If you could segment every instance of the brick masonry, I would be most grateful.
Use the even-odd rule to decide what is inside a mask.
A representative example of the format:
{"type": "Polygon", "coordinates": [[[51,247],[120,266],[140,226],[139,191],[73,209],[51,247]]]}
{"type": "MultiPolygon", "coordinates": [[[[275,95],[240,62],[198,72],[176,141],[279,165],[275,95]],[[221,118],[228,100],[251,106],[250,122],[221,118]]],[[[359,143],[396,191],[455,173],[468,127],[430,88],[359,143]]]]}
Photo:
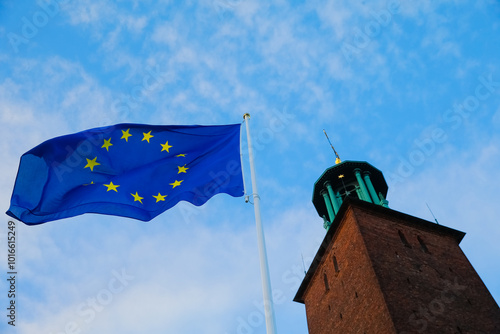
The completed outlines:
{"type": "Polygon", "coordinates": [[[343,205],[324,241],[294,300],[305,304],[309,330],[309,334],[352,333],[368,334],[391,333],[500,333],[500,309],[482,281],[458,245],[464,233],[392,210],[361,201],[349,201],[343,205]]]}

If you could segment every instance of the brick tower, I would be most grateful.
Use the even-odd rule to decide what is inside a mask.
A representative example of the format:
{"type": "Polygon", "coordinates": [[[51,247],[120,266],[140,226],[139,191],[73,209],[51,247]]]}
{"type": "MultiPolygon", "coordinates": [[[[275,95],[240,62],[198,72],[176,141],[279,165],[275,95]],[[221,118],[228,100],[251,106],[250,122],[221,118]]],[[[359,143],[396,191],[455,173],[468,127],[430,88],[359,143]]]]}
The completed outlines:
{"type": "Polygon", "coordinates": [[[497,304],[459,246],[465,233],[389,209],[385,199],[388,188],[382,173],[366,162],[344,161],[326,170],[314,185],[313,202],[318,213],[323,219],[327,233],[293,301],[305,303],[309,334],[357,333],[362,334],[447,333],[500,333],[500,310],[497,304]]]}

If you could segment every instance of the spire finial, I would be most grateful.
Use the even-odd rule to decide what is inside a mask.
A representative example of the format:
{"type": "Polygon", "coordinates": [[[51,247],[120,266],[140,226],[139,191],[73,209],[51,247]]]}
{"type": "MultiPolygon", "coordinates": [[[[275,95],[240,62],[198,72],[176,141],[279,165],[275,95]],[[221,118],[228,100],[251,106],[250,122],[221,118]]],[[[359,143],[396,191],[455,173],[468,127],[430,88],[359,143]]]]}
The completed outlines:
{"type": "Polygon", "coordinates": [[[341,163],[341,160],[339,156],[331,142],[324,128],[323,130],[325,135],[332,148],[334,152],[336,157],[335,164],[337,164],[341,163]]]}

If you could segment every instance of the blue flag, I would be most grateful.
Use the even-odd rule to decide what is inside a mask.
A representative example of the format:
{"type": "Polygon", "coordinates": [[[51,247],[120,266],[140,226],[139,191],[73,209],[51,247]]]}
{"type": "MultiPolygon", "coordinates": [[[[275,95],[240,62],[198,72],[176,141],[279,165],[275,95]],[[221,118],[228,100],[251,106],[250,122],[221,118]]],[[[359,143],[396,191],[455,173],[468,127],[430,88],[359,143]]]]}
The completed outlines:
{"type": "Polygon", "coordinates": [[[122,216],[148,221],[175,205],[182,199],[199,207],[216,194],[225,193],[237,197],[244,194],[240,152],[240,124],[213,126],[156,126],[133,124],[120,124],[113,126],[93,129],[48,140],[25,153],[21,158],[8,215],[30,225],[37,224],[87,213],[95,213],[122,216]]]}

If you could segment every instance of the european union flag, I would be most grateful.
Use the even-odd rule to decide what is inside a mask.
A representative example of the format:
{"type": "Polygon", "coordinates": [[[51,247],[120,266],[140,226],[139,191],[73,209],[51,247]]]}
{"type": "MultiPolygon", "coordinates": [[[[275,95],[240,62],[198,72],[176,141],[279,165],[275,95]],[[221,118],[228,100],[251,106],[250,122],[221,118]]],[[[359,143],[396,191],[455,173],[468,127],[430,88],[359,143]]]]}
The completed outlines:
{"type": "Polygon", "coordinates": [[[9,210],[7,214],[27,224],[37,224],[87,213],[97,213],[128,217],[148,221],[183,200],[199,206],[218,193],[225,193],[237,197],[244,194],[240,152],[240,124],[213,126],[156,126],[133,124],[120,124],[113,126],[97,128],[48,140],[22,155],[9,210]]]}

